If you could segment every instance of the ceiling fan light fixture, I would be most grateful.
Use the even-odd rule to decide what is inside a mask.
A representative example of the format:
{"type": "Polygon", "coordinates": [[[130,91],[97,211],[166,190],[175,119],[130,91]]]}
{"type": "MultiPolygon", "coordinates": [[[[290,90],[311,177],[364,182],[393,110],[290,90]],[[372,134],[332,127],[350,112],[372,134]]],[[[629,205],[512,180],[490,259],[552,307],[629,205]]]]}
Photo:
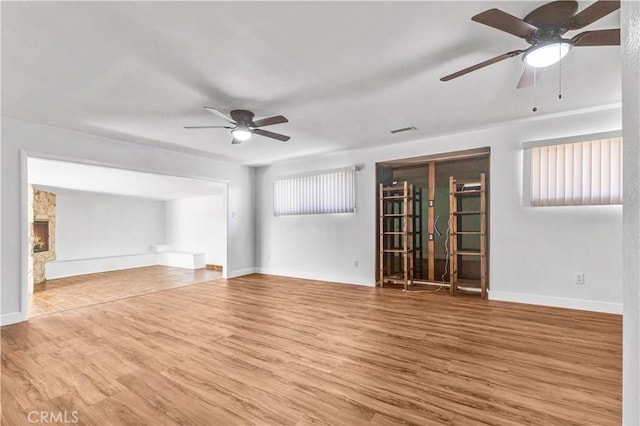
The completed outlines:
{"type": "Polygon", "coordinates": [[[240,141],[245,141],[249,140],[252,136],[252,132],[250,130],[243,128],[237,128],[239,129],[234,129],[232,132],[234,138],[240,141]]]}
{"type": "Polygon", "coordinates": [[[568,53],[572,46],[571,42],[567,40],[559,40],[539,45],[532,48],[532,49],[525,53],[523,59],[527,65],[537,68],[547,67],[558,62],[568,53]]]}

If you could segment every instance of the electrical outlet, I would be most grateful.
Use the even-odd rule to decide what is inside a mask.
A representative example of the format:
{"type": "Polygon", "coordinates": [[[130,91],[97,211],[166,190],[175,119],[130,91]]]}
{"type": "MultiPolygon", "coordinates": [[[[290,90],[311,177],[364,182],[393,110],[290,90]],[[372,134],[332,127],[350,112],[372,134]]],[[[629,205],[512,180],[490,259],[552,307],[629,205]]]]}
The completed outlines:
{"type": "Polygon", "coordinates": [[[578,272],[574,273],[574,284],[579,285],[583,285],[585,282],[584,273],[576,273],[578,272]]]}
{"type": "Polygon", "coordinates": [[[358,268],[359,266],[359,262],[358,260],[354,260],[353,262],[353,266],[354,268],[358,268]]]}

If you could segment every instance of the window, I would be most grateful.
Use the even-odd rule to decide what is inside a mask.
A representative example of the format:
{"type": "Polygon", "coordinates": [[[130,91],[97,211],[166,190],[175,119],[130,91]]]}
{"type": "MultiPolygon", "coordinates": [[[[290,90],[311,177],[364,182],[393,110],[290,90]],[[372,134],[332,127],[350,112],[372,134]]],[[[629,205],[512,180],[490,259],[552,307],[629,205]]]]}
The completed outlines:
{"type": "Polygon", "coordinates": [[[355,213],[355,177],[356,169],[353,167],[348,169],[336,170],[310,175],[282,178],[274,181],[274,202],[273,207],[275,216],[290,215],[348,213],[355,213]]]}
{"type": "Polygon", "coordinates": [[[523,144],[524,151],[525,185],[524,189],[525,199],[529,196],[530,206],[539,206],[622,204],[622,139],[619,131],[558,140],[529,142],[523,144]]]}

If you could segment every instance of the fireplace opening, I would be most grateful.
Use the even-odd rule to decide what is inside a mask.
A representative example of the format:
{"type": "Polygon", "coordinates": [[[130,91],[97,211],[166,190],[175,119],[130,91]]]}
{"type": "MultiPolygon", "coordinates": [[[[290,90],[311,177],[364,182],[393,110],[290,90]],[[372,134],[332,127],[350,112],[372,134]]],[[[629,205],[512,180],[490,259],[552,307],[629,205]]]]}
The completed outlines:
{"type": "Polygon", "coordinates": [[[45,252],[49,250],[49,224],[48,220],[36,220],[33,224],[33,234],[34,238],[33,245],[33,253],[45,252]]]}

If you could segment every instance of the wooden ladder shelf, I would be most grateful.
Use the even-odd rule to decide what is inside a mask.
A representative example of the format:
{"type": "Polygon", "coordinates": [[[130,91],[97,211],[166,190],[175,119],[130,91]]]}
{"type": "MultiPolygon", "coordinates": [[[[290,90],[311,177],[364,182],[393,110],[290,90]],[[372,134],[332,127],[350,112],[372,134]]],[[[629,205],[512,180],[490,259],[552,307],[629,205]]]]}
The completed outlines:
{"type": "Polygon", "coordinates": [[[379,187],[379,278],[378,285],[383,288],[385,283],[403,284],[405,290],[413,283],[414,261],[413,251],[414,235],[414,202],[413,197],[414,189],[412,184],[405,182],[403,184],[385,187],[382,183],[379,187]]]}
{"type": "Polygon", "coordinates": [[[486,239],[486,187],[485,174],[481,173],[479,181],[458,181],[451,177],[449,178],[450,198],[450,231],[449,246],[450,290],[451,296],[455,295],[461,282],[459,278],[459,264],[461,256],[480,256],[480,292],[482,299],[487,298],[487,287],[486,276],[487,272],[486,239]],[[479,250],[465,250],[459,248],[459,236],[474,236],[479,238],[479,250]],[[470,215],[479,216],[480,230],[469,230],[459,229],[463,226],[461,218],[470,215]],[[462,197],[474,197],[479,198],[480,210],[463,210],[461,201],[462,197]]]}

